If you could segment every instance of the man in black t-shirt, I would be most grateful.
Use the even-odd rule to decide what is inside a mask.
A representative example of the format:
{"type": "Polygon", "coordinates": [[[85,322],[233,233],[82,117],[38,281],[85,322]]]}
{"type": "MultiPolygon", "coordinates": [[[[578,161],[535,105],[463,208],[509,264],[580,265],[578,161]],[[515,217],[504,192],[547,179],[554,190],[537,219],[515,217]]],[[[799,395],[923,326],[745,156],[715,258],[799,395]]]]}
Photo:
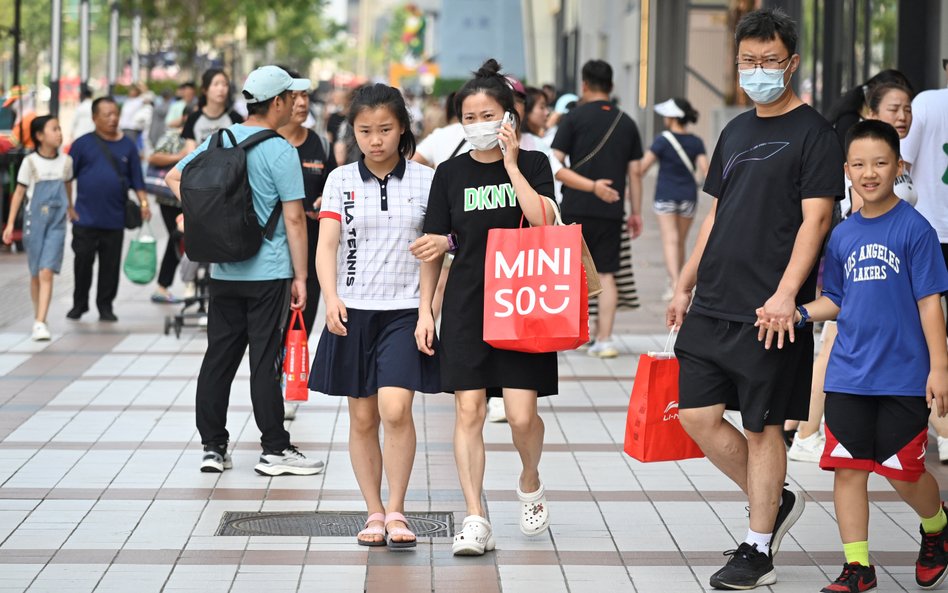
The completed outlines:
{"type": "Polygon", "coordinates": [[[693,254],[684,267],[667,313],[668,327],[682,326],[675,349],[680,365],[679,419],[710,460],[748,495],[751,516],[748,534],[725,566],[710,578],[715,588],[746,589],[777,582],[773,562],[783,536],[803,512],[803,495],[782,488],[786,477],[786,454],[782,430],[784,420],[807,418],[812,371],[813,341],[812,329],[798,329],[794,341],[784,341],[784,331],[791,331],[797,306],[815,298],[816,262],[830,226],[834,201],[843,195],[843,153],[833,130],[822,116],[799,99],[788,83],[802,60],[796,53],[796,25],[783,11],[766,9],[748,13],[736,27],[737,67],[742,87],[756,108],[739,115],[724,128],[714,151],[704,191],[715,198],[700,231],[693,254]],[[775,335],[782,348],[766,349],[758,340],[757,319],[768,330],[767,341],[775,335]],[[725,409],[740,409],[744,434],[724,419],[725,409]]]}
{"type": "Polygon", "coordinates": [[[552,145],[555,156],[563,163],[568,155],[570,169],[588,178],[589,187],[586,192],[563,185],[562,217],[566,223],[579,223],[602,282],[603,291],[598,298],[599,312],[595,342],[588,352],[602,358],[612,358],[619,355],[611,337],[618,299],[615,275],[620,269],[621,230],[625,214],[621,196],[626,195],[630,202],[631,212],[627,222],[632,239],[641,234],[641,178],[639,162],[643,155],[641,140],[635,123],[608,99],[613,86],[611,65],[601,60],[591,60],[584,65],[582,72],[582,104],[571,111],[561,121],[552,145]],[[597,184],[610,184],[618,195],[599,192],[606,197],[601,198],[596,194],[597,184]]]}

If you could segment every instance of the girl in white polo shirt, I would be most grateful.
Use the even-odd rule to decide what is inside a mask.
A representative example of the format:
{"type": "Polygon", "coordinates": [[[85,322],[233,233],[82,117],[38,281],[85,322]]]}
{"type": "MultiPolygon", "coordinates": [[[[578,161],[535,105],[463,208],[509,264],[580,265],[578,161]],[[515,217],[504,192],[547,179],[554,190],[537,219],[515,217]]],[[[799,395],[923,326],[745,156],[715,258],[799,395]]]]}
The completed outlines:
{"type": "Polygon", "coordinates": [[[357,90],[351,105],[348,121],[364,158],[338,168],[329,175],[324,188],[316,260],[317,274],[327,309],[326,326],[320,338],[310,378],[310,389],[332,395],[347,396],[350,419],[349,448],[351,462],[370,515],[358,537],[359,545],[407,549],[416,547],[415,536],[409,529],[402,513],[417,442],[411,410],[414,392],[441,392],[437,358],[420,353],[414,335],[418,319],[420,266],[408,248],[422,233],[433,170],[410,159],[416,146],[402,93],[393,87],[377,84],[357,90]],[[388,478],[389,500],[384,506],[381,497],[382,466],[388,478]],[[379,423],[385,430],[384,452],[380,449],[379,423]]]}

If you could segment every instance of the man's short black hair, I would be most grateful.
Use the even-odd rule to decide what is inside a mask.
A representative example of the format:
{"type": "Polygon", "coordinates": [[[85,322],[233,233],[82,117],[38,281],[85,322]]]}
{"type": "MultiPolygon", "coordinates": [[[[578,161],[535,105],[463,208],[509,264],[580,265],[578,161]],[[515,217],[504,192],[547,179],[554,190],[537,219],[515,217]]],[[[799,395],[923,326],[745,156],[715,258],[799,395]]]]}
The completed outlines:
{"type": "Polygon", "coordinates": [[[787,13],[778,8],[769,8],[750,12],[741,19],[736,28],[735,38],[737,46],[745,39],[753,39],[767,41],[779,38],[791,55],[796,53],[798,34],[796,24],[787,13]]]}
{"type": "Polygon", "coordinates": [[[192,90],[196,90],[196,86],[194,82],[190,81],[188,81],[180,84],[178,88],[183,89],[187,88],[192,90]]]}
{"type": "Polygon", "coordinates": [[[98,114],[99,106],[103,103],[111,103],[117,105],[116,100],[111,96],[105,96],[97,98],[93,101],[92,106],[92,113],[93,117],[98,114]]]}
{"type": "Polygon", "coordinates": [[[900,153],[900,141],[898,133],[893,126],[880,120],[867,119],[859,122],[851,126],[847,132],[845,143],[847,158],[851,144],[857,140],[866,139],[874,139],[884,141],[890,147],[897,158],[901,158],[900,153]]]}
{"type": "MultiPolygon", "coordinates": [[[[264,101],[253,103],[247,103],[248,116],[266,116],[272,104],[277,97],[282,97],[284,101],[289,101],[289,90],[286,90],[278,95],[264,101]]],[[[249,93],[244,92],[244,98],[252,97],[249,93]]]]}
{"type": "Polygon", "coordinates": [[[611,93],[613,86],[613,71],[611,66],[606,62],[602,60],[590,60],[582,67],[582,81],[586,83],[591,90],[607,93],[611,93]]]}

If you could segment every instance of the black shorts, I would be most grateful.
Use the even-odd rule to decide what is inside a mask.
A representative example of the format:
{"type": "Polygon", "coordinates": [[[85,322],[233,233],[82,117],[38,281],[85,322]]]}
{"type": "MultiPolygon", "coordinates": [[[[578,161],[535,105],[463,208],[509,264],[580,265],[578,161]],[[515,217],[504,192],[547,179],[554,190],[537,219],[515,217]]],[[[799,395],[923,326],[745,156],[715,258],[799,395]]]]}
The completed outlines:
{"type": "Polygon", "coordinates": [[[846,468],[874,472],[887,478],[916,483],[925,471],[929,411],[925,397],[901,396],[873,396],[832,393],[827,393],[825,402],[826,444],[819,464],[822,469],[846,468]]]}
{"type": "MultiPolygon", "coordinates": [[[[377,394],[380,387],[397,387],[423,393],[440,393],[440,371],[438,355],[429,356],[418,351],[414,335],[418,319],[418,309],[380,311],[349,308],[346,326],[349,335],[343,337],[330,333],[325,327],[320,338],[310,374],[309,386],[311,390],[331,395],[355,397],[367,397],[377,394]]],[[[435,341],[434,348],[436,354],[441,348],[435,341]]]]}
{"type": "Polygon", "coordinates": [[[581,224],[583,236],[597,269],[599,273],[616,274],[620,268],[620,258],[621,236],[623,221],[619,220],[587,217],[574,217],[564,217],[565,224],[581,224]]]}
{"type": "Polygon", "coordinates": [[[767,351],[757,338],[758,330],[753,324],[722,320],[691,312],[682,324],[675,347],[680,366],[679,381],[679,406],[683,409],[725,404],[727,409],[741,411],[743,427],[750,432],[760,432],[768,425],[782,425],[786,419],[805,420],[808,414],[813,362],[813,335],[811,330],[796,331],[794,344],[786,340],[783,349],[772,348],[767,351]]]}

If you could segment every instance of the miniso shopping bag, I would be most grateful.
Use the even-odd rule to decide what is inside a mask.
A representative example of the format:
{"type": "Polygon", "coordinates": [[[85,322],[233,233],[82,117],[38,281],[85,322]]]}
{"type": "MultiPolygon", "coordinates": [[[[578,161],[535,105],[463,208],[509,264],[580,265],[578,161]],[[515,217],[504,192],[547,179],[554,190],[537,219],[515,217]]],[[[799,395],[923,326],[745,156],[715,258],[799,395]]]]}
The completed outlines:
{"type": "Polygon", "coordinates": [[[140,226],[136,237],[131,240],[123,266],[124,273],[129,280],[137,284],[148,284],[155,278],[157,266],[157,247],[156,240],[151,232],[150,224],[140,226]]]}
{"type": "Polygon", "coordinates": [[[581,262],[583,239],[580,225],[504,229],[498,228],[489,230],[486,254],[483,340],[495,348],[535,353],[560,351],[574,349],[588,342],[588,291],[584,269],[581,262]]]}
{"type": "Polygon", "coordinates": [[[309,371],[308,340],[301,310],[295,309],[292,313],[291,321],[286,333],[285,348],[283,366],[283,376],[284,392],[286,401],[308,401],[308,379],[309,371]],[[298,322],[299,328],[294,329],[298,322]]]}
{"type": "Polygon", "coordinates": [[[631,396],[627,418],[624,451],[633,458],[643,462],[670,461],[704,457],[704,455],[696,443],[690,438],[681,425],[678,413],[678,387],[679,365],[677,360],[669,349],[669,342],[666,342],[665,351],[658,353],[651,352],[640,356],[631,396]]]}

